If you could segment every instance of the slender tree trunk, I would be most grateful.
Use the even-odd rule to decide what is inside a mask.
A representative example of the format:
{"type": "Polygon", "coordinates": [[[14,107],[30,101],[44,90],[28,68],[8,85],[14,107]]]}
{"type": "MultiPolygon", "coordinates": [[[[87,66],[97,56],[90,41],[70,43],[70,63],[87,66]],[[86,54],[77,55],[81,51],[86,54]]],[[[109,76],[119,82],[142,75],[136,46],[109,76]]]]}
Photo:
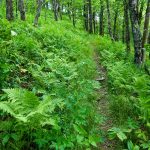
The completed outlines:
{"type": "Polygon", "coordinates": [[[47,14],[48,6],[48,2],[45,1],[47,0],[44,0],[43,2],[45,5],[44,4],[45,14],[44,16],[46,22],[47,19],[47,14]]]}
{"type": "Polygon", "coordinates": [[[126,48],[128,53],[130,52],[130,33],[129,20],[129,13],[128,4],[127,0],[124,0],[124,17],[126,18],[124,18],[126,22],[125,27],[126,32],[125,30],[126,35],[125,33],[126,36],[125,37],[126,44],[126,48]]]}
{"type": "Polygon", "coordinates": [[[146,2],[142,1],[141,4],[140,10],[138,16],[139,20],[138,18],[139,22],[140,27],[141,25],[142,19],[144,7],[144,3],[146,2]]]}
{"type": "Polygon", "coordinates": [[[144,49],[145,51],[144,46],[148,39],[149,33],[149,28],[150,14],[150,0],[148,0],[147,5],[146,13],[145,18],[144,28],[142,42],[142,59],[144,62],[144,54],[145,56],[144,51],[145,53],[144,49]]]}
{"type": "Polygon", "coordinates": [[[99,24],[100,28],[99,26],[100,30],[99,28],[99,33],[102,37],[104,34],[104,21],[103,23],[104,19],[104,8],[103,1],[101,0],[100,3],[101,3],[100,14],[100,19],[99,24]]]}
{"type": "Polygon", "coordinates": [[[134,62],[138,65],[140,65],[142,62],[142,41],[140,29],[138,19],[137,5],[138,1],[136,0],[129,0],[130,15],[132,27],[133,38],[134,42],[134,48],[135,52],[134,57],[134,62]]]}
{"type": "Polygon", "coordinates": [[[150,31],[149,33],[148,40],[148,44],[150,44],[150,31]]]}
{"type": "Polygon", "coordinates": [[[74,7],[72,10],[72,18],[73,26],[76,27],[76,17],[75,19],[76,15],[76,11],[74,7]]]}
{"type": "Polygon", "coordinates": [[[76,17],[75,19],[76,15],[76,9],[74,5],[74,0],[71,0],[71,7],[72,17],[72,21],[74,28],[76,25],[76,17]]]}
{"type": "Polygon", "coordinates": [[[95,12],[93,12],[93,25],[94,33],[96,33],[96,23],[95,19],[96,15],[95,17],[95,12]]]}
{"type": "Polygon", "coordinates": [[[147,5],[146,13],[145,18],[144,28],[142,42],[142,48],[144,48],[144,46],[148,39],[149,33],[149,28],[150,14],[150,0],[148,0],[147,5]]]}
{"type": "Polygon", "coordinates": [[[14,19],[13,8],[13,1],[11,0],[6,0],[6,16],[7,20],[12,21],[14,19]]]}
{"type": "Polygon", "coordinates": [[[84,22],[85,30],[88,31],[88,26],[89,28],[88,23],[88,19],[89,21],[88,14],[88,5],[87,0],[85,0],[84,3],[84,22]]]}
{"type": "Polygon", "coordinates": [[[111,38],[113,39],[111,26],[111,22],[110,11],[109,0],[106,0],[107,8],[108,22],[108,31],[111,38]]]}
{"type": "Polygon", "coordinates": [[[60,19],[62,20],[62,7],[60,3],[60,0],[58,0],[58,10],[60,19]]]}
{"type": "Polygon", "coordinates": [[[38,21],[40,16],[42,7],[42,2],[44,1],[40,0],[37,0],[37,6],[36,13],[34,21],[34,26],[37,26],[38,25],[38,21]]]}
{"type": "Polygon", "coordinates": [[[18,9],[20,12],[20,14],[21,20],[25,21],[25,13],[24,0],[19,0],[18,3],[18,9]]]}
{"type": "Polygon", "coordinates": [[[125,43],[125,15],[123,20],[122,27],[122,42],[125,43]]]}
{"type": "Polygon", "coordinates": [[[93,23],[92,10],[92,5],[91,0],[88,0],[89,12],[89,33],[93,33],[93,23]]]}
{"type": "Polygon", "coordinates": [[[53,7],[54,17],[55,21],[58,21],[58,5],[57,0],[53,0],[52,3],[53,1],[53,7]]]}
{"type": "Polygon", "coordinates": [[[15,0],[16,10],[15,8],[16,13],[15,11],[16,15],[15,13],[17,19],[18,15],[18,0],[15,0]]]}
{"type": "Polygon", "coordinates": [[[68,10],[67,8],[69,18],[71,21],[71,16],[70,7],[70,3],[68,1],[67,6],[68,4],[68,10]]]}
{"type": "Polygon", "coordinates": [[[117,40],[117,32],[116,34],[117,24],[118,13],[118,9],[116,9],[114,19],[114,25],[113,36],[114,40],[117,40]]]}

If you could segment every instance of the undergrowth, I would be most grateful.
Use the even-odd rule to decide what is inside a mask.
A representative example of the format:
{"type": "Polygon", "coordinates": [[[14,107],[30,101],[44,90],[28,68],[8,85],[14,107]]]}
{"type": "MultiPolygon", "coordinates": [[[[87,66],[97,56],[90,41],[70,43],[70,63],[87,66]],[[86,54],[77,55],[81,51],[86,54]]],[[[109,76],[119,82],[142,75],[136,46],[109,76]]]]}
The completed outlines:
{"type": "Polygon", "coordinates": [[[114,118],[114,128],[110,129],[108,132],[110,139],[119,138],[125,148],[128,148],[129,150],[150,149],[150,82],[150,78],[144,71],[144,69],[136,67],[132,62],[131,56],[126,54],[125,48],[123,44],[118,42],[113,42],[105,37],[98,39],[97,43],[99,46],[99,52],[102,64],[107,68],[108,74],[108,85],[109,91],[110,109],[114,118]]]}
{"type": "Polygon", "coordinates": [[[88,149],[92,146],[96,147],[96,144],[102,139],[96,125],[100,123],[100,116],[97,115],[95,108],[95,104],[96,98],[95,89],[99,88],[99,84],[94,80],[96,72],[95,71],[95,65],[92,58],[92,50],[88,47],[89,43],[87,34],[79,30],[72,28],[72,25],[64,22],[59,23],[52,22],[36,28],[27,22],[23,22],[17,21],[10,24],[5,20],[1,18],[0,23],[0,71],[1,75],[0,80],[0,111],[1,120],[0,123],[0,149],[10,150],[33,149],[45,150],[52,149],[57,149],[61,150],[66,149],[88,149]]]}

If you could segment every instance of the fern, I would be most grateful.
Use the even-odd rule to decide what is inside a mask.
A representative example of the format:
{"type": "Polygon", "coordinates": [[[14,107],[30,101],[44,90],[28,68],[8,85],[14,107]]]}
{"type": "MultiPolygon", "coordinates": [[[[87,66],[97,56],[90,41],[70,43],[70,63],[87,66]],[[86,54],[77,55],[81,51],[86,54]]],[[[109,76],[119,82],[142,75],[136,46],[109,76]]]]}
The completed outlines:
{"type": "Polygon", "coordinates": [[[6,92],[8,96],[8,101],[6,101],[0,102],[0,109],[8,113],[12,116],[20,121],[27,122],[37,122],[41,124],[41,125],[46,124],[50,124],[54,125],[55,123],[55,121],[51,118],[50,117],[50,113],[52,113],[55,107],[52,103],[48,98],[46,100],[40,101],[37,96],[36,96],[31,92],[27,90],[23,89],[5,89],[4,92],[6,92]]]}

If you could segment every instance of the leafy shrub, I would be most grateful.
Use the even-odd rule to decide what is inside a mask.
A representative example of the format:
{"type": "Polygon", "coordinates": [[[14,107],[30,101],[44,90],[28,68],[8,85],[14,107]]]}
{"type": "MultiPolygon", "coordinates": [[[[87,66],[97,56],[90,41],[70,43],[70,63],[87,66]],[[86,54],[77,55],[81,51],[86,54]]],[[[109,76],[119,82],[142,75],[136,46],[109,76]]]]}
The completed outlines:
{"type": "Polygon", "coordinates": [[[9,40],[11,37],[11,30],[10,25],[8,21],[3,19],[0,19],[0,41],[5,40],[9,40]]]}
{"type": "Polygon", "coordinates": [[[115,124],[121,127],[115,127],[109,130],[112,138],[118,138],[125,143],[125,147],[128,147],[128,149],[145,149],[149,148],[150,130],[149,125],[150,108],[149,101],[150,100],[149,93],[150,86],[149,82],[150,80],[149,76],[145,74],[145,73],[142,69],[136,68],[134,64],[130,61],[131,56],[126,54],[124,47],[121,43],[116,42],[112,42],[106,38],[101,38],[99,45],[99,53],[101,56],[101,60],[108,71],[108,83],[110,95],[109,94],[110,100],[110,108],[114,117],[116,118],[115,124]],[[134,124],[138,124],[135,127],[134,124]],[[129,130],[130,132],[125,133],[129,130]]]}
{"type": "Polygon", "coordinates": [[[1,122],[2,125],[0,137],[1,138],[0,147],[2,149],[45,149],[82,149],[89,148],[92,146],[96,147],[101,138],[96,125],[99,124],[100,120],[94,108],[96,98],[95,89],[100,85],[94,81],[95,75],[95,65],[93,62],[91,54],[92,50],[87,48],[88,38],[84,39],[82,37],[86,37],[85,33],[74,34],[72,29],[69,30],[59,24],[55,23],[49,29],[49,24],[39,28],[34,28],[27,23],[21,23],[17,22],[12,28],[13,31],[17,33],[17,35],[12,37],[11,43],[7,39],[8,44],[5,48],[6,54],[5,58],[9,67],[9,73],[6,73],[7,77],[6,84],[1,88],[5,89],[1,97],[0,107],[2,119],[1,122]]]}

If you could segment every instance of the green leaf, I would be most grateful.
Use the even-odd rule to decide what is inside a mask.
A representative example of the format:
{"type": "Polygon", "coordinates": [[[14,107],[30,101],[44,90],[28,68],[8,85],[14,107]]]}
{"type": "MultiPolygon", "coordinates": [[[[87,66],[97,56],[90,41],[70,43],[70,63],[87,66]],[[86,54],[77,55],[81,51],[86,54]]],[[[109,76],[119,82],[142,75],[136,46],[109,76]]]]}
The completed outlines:
{"type": "Polygon", "coordinates": [[[89,142],[92,146],[97,147],[97,145],[94,137],[93,136],[89,136],[89,142]]]}
{"type": "Polygon", "coordinates": [[[8,140],[9,142],[10,135],[8,134],[6,134],[3,139],[2,142],[3,145],[7,144],[8,140]]]}
{"type": "Polygon", "coordinates": [[[126,140],[127,138],[127,136],[122,132],[118,132],[120,133],[117,133],[118,138],[122,141],[126,140]]]}

